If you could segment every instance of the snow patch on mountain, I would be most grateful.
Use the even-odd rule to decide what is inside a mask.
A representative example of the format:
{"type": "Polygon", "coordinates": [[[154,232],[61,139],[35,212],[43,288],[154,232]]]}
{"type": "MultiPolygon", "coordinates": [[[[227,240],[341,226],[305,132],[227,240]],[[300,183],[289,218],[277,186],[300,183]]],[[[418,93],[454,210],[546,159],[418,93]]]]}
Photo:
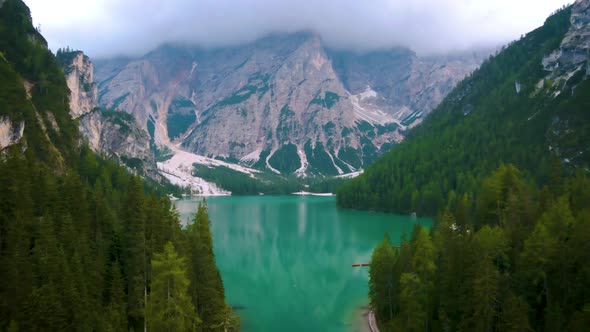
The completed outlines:
{"type": "Polygon", "coordinates": [[[297,153],[300,159],[301,165],[295,172],[296,177],[305,177],[306,175],[306,171],[309,165],[307,158],[304,152],[301,148],[297,147],[297,153]]]}
{"type": "Polygon", "coordinates": [[[363,174],[364,170],[361,169],[361,170],[354,172],[340,175],[336,176],[336,178],[349,179],[355,178],[356,177],[362,174],[363,174]]]}
{"type": "Polygon", "coordinates": [[[208,196],[231,195],[231,192],[223,189],[216,185],[194,175],[193,172],[195,164],[203,165],[209,167],[226,167],[235,171],[243,173],[252,177],[256,174],[261,172],[254,169],[202,156],[178,149],[177,147],[169,146],[173,153],[173,157],[165,161],[157,163],[158,169],[162,175],[166,178],[173,184],[183,187],[188,187],[192,190],[197,191],[199,195],[208,196]]]}
{"type": "Polygon", "coordinates": [[[369,87],[365,91],[355,95],[349,93],[349,99],[353,107],[354,113],[356,119],[362,121],[366,121],[372,124],[379,124],[383,125],[389,123],[395,122],[401,126],[401,122],[397,121],[390,115],[377,108],[370,108],[371,105],[361,105],[361,102],[365,99],[377,96],[377,93],[369,87]]]}
{"type": "Polygon", "coordinates": [[[241,158],[240,161],[241,163],[250,164],[248,163],[252,164],[256,162],[260,159],[260,155],[262,152],[262,148],[257,148],[257,149],[246,155],[241,158]]]}
{"type": "Polygon", "coordinates": [[[177,169],[168,168],[161,163],[158,163],[158,169],[160,170],[160,174],[173,184],[182,187],[187,187],[196,192],[196,195],[201,196],[224,196],[231,195],[231,192],[223,190],[214,184],[177,169]]]}
{"type": "Polygon", "coordinates": [[[331,160],[331,161],[333,165],[336,169],[339,175],[342,175],[344,173],[342,169],[335,163],[334,158],[327,150],[326,152],[327,154],[331,160]]]}
{"type": "Polygon", "coordinates": [[[197,67],[198,64],[195,62],[193,62],[192,65],[189,76],[187,77],[190,78],[191,78],[194,72],[197,67]]]}
{"type": "Polygon", "coordinates": [[[373,89],[369,86],[368,85],[365,91],[358,94],[356,95],[359,97],[360,101],[364,101],[362,100],[369,98],[374,98],[378,95],[376,91],[372,90],[373,89]]]}
{"type": "Polygon", "coordinates": [[[268,169],[269,169],[273,172],[280,175],[281,173],[281,172],[271,166],[269,162],[270,159],[278,149],[278,148],[275,147],[269,154],[266,158],[265,162],[268,169]]]}

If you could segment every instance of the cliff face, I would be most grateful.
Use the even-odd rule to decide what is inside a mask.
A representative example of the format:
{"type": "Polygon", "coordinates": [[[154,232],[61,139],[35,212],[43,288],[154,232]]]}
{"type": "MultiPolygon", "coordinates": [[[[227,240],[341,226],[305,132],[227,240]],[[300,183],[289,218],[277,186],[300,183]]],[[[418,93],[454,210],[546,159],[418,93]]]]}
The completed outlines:
{"type": "Polygon", "coordinates": [[[189,47],[164,46],[138,59],[116,59],[97,62],[96,79],[99,83],[99,102],[103,107],[121,110],[132,114],[158,145],[180,145],[186,150],[210,157],[219,158],[281,173],[335,175],[352,172],[365,166],[402,139],[408,129],[417,124],[450,90],[462,78],[477,67],[482,57],[475,56],[451,58],[419,58],[413,52],[403,49],[360,54],[330,50],[324,46],[321,39],[313,33],[275,34],[247,45],[211,50],[189,47]]]}
{"type": "MultiPolygon", "coordinates": [[[[568,111],[555,112],[551,120],[551,124],[546,133],[549,149],[559,155],[563,163],[588,170],[588,164],[590,153],[590,147],[587,141],[587,134],[590,130],[590,123],[588,119],[586,106],[579,110],[579,105],[588,105],[581,96],[588,95],[586,91],[590,74],[590,0],[578,0],[571,6],[570,27],[558,48],[543,58],[542,64],[547,73],[546,77],[540,80],[536,87],[538,91],[545,91],[553,100],[569,100],[569,105],[562,109],[568,111]]],[[[535,116],[542,111],[536,111],[535,116]]]]}
{"type": "Polygon", "coordinates": [[[98,106],[98,90],[93,78],[94,70],[93,64],[88,57],[81,52],[72,52],[71,59],[64,68],[67,84],[71,92],[69,101],[70,113],[74,119],[91,112],[94,108],[98,106]]]}
{"type": "Polygon", "coordinates": [[[70,113],[73,118],[79,118],[79,129],[84,139],[88,141],[89,146],[92,150],[105,156],[114,158],[125,165],[141,174],[147,175],[153,178],[158,178],[154,154],[151,149],[149,135],[138,126],[134,118],[125,113],[103,111],[98,108],[97,86],[94,80],[94,65],[83,52],[76,51],[74,52],[58,52],[57,56],[63,66],[68,87],[70,91],[70,113]]]}
{"type": "Polygon", "coordinates": [[[150,142],[148,134],[138,127],[134,119],[126,114],[117,112],[103,112],[99,109],[83,115],[80,119],[80,132],[87,141],[91,149],[109,157],[117,159],[121,164],[125,165],[141,174],[147,175],[155,179],[159,178],[158,177],[154,155],[150,147],[150,142]]]}
{"type": "Polygon", "coordinates": [[[590,49],[590,1],[578,0],[572,5],[572,13],[570,19],[570,29],[561,43],[560,47],[543,59],[543,63],[544,69],[551,72],[549,79],[559,79],[563,78],[568,79],[574,75],[577,71],[583,71],[586,75],[590,74],[590,69],[588,61],[590,49]]]}
{"type": "Polygon", "coordinates": [[[1,151],[11,145],[19,142],[23,136],[24,132],[25,123],[22,121],[15,123],[8,118],[0,117],[0,151],[1,151]]]}
{"type": "Polygon", "coordinates": [[[365,97],[370,97],[373,105],[394,117],[396,121],[407,127],[412,127],[420,123],[425,116],[440,103],[449,92],[468,74],[477,68],[487,53],[483,52],[452,56],[420,58],[407,49],[399,48],[393,50],[359,54],[334,51],[330,53],[334,66],[345,88],[353,94],[360,94],[365,97]]]}

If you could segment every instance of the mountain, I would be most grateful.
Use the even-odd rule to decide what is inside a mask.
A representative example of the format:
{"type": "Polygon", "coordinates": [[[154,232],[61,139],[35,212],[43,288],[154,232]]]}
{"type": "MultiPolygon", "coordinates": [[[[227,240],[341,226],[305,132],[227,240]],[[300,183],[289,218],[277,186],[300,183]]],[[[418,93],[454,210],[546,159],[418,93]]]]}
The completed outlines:
{"type": "Polygon", "coordinates": [[[64,50],[59,49],[56,56],[64,70],[68,87],[70,91],[69,105],[71,118],[78,118],[93,111],[97,107],[98,93],[97,87],[93,78],[94,72],[94,68],[93,64],[90,60],[83,52],[79,51],[64,50]]]}
{"type": "Polygon", "coordinates": [[[473,196],[484,178],[502,163],[511,163],[526,171],[530,180],[542,184],[548,183],[552,170],[559,169],[560,162],[570,174],[575,169],[589,170],[590,158],[590,120],[588,110],[590,103],[590,69],[588,59],[590,10],[588,1],[578,1],[572,6],[559,11],[547,19],[544,25],[508,45],[458,85],[421,125],[412,130],[405,141],[393,149],[373,165],[360,177],[343,187],[338,194],[338,204],[343,207],[435,215],[448,197],[473,196]]]}
{"type": "Polygon", "coordinates": [[[70,91],[69,100],[70,114],[72,118],[78,119],[79,129],[81,136],[92,150],[107,158],[114,158],[119,164],[126,165],[129,169],[157,180],[161,180],[156,165],[155,157],[148,134],[140,128],[135,120],[131,115],[121,112],[104,111],[98,108],[98,90],[94,78],[94,66],[90,58],[80,51],[64,50],[59,49],[56,56],[64,70],[67,84],[70,91]]]}
{"type": "Polygon", "coordinates": [[[215,49],[173,45],[165,45],[138,59],[119,58],[95,61],[99,104],[106,109],[116,109],[132,114],[159,147],[180,148],[196,154],[286,175],[336,175],[354,172],[363,168],[403,139],[408,129],[418,124],[431,109],[436,106],[455,84],[479,65],[482,56],[475,54],[460,57],[422,58],[408,50],[399,48],[362,54],[328,49],[319,36],[310,31],[287,34],[275,34],[245,45],[215,49]]]}

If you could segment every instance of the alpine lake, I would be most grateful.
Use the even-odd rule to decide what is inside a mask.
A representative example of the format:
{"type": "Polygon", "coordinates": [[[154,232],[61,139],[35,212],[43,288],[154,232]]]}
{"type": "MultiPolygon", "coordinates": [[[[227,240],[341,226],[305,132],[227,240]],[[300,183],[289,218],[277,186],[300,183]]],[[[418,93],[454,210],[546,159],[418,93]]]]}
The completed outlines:
{"type": "MultiPolygon", "coordinates": [[[[214,241],[215,255],[224,283],[227,302],[241,319],[241,330],[246,332],[263,331],[368,331],[368,326],[362,315],[368,311],[368,267],[351,267],[355,263],[369,263],[373,248],[388,234],[394,245],[400,244],[403,235],[409,237],[415,222],[430,228],[432,219],[371,212],[337,209],[335,197],[294,196],[227,196],[206,198],[214,241]]],[[[191,220],[202,198],[193,198],[175,201],[183,223],[191,220]]]]}

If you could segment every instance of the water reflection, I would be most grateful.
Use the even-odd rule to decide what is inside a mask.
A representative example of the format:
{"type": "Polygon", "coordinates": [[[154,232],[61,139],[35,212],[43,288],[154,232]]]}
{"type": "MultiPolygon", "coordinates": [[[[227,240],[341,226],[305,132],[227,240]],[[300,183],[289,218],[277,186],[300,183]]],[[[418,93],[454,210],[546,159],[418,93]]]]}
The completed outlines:
{"type": "MultiPolygon", "coordinates": [[[[353,262],[368,262],[373,248],[383,237],[385,232],[389,233],[394,242],[398,241],[402,233],[411,231],[414,221],[407,217],[371,213],[337,210],[333,197],[263,197],[222,197],[209,199],[208,203],[215,243],[215,252],[224,281],[229,303],[246,308],[238,312],[242,318],[244,331],[268,331],[272,330],[293,331],[345,331],[351,327],[349,313],[361,304],[366,303],[367,291],[367,268],[351,268],[353,262]]],[[[195,211],[197,202],[183,200],[176,204],[183,217],[195,211]]]]}

